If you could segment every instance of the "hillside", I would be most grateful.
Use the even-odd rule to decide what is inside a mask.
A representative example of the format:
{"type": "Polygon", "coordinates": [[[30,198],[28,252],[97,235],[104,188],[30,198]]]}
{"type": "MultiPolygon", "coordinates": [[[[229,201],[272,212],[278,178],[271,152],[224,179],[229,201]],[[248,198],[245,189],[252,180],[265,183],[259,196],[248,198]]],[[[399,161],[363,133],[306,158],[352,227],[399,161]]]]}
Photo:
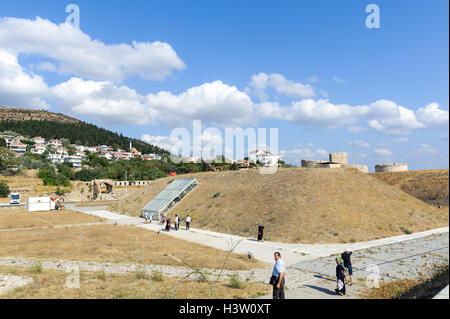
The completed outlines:
{"type": "MultiPolygon", "coordinates": [[[[207,229],[250,237],[255,237],[258,222],[264,223],[266,239],[273,241],[307,243],[340,243],[362,241],[420,231],[437,227],[448,226],[448,209],[437,209],[376,178],[352,169],[315,169],[294,168],[280,169],[275,175],[260,175],[257,170],[198,173],[183,175],[182,177],[195,177],[200,185],[171,211],[171,215],[177,214],[183,217],[190,213],[193,219],[193,227],[207,229]],[[215,193],[220,193],[219,197],[214,198],[215,193]]],[[[125,197],[122,201],[111,206],[111,210],[135,216],[140,214],[143,207],[165,188],[173,177],[158,179],[150,185],[125,197]]]]}
{"type": "Polygon", "coordinates": [[[0,106],[0,121],[27,121],[31,120],[42,121],[48,121],[62,123],[79,123],[80,121],[60,113],[55,113],[42,110],[34,110],[28,109],[14,108],[4,107],[0,106]]]}
{"type": "Polygon", "coordinates": [[[0,132],[8,131],[12,131],[22,135],[31,137],[40,136],[49,139],[68,139],[70,143],[88,146],[107,145],[117,146],[124,149],[128,149],[131,141],[135,148],[145,154],[151,153],[162,154],[168,154],[168,152],[156,146],[151,145],[140,140],[126,137],[121,134],[115,133],[92,124],[86,123],[62,114],[58,114],[46,111],[42,111],[13,108],[0,107],[0,132]]]}
{"type": "Polygon", "coordinates": [[[449,206],[449,170],[422,170],[420,171],[374,173],[371,175],[387,183],[398,187],[405,192],[427,203],[434,205],[442,205],[449,206]]]}

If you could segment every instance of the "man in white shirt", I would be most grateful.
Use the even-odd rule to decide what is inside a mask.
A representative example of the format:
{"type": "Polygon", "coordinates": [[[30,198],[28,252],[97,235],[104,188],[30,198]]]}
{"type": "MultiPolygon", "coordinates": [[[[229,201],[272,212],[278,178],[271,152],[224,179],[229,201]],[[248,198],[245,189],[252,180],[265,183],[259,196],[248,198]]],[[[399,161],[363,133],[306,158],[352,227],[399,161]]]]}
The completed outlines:
{"type": "Polygon", "coordinates": [[[178,215],[175,216],[175,222],[174,220],[175,224],[175,230],[178,231],[179,229],[179,223],[180,221],[178,215]]]}
{"type": "Polygon", "coordinates": [[[185,220],[186,224],[186,230],[189,230],[190,228],[191,218],[188,214],[185,220]]]}
{"type": "Polygon", "coordinates": [[[285,295],[284,290],[285,281],[286,269],[284,261],[281,259],[281,255],[278,251],[274,253],[275,264],[273,270],[272,276],[276,278],[275,279],[273,283],[273,299],[285,299],[285,295]]]}

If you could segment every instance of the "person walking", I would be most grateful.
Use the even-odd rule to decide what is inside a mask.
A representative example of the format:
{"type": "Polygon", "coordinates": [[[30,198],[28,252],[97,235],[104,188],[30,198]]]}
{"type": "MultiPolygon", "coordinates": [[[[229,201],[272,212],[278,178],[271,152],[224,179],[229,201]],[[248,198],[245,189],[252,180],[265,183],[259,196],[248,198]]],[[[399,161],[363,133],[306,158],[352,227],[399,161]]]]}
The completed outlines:
{"type": "Polygon", "coordinates": [[[189,230],[190,228],[191,218],[188,214],[185,220],[186,226],[186,230],[189,230]]]}
{"type": "Polygon", "coordinates": [[[281,255],[278,251],[274,253],[275,264],[274,266],[270,283],[273,287],[273,299],[285,299],[284,287],[285,283],[286,269],[284,261],[281,259],[281,255]]]}
{"type": "Polygon", "coordinates": [[[144,212],[143,216],[145,220],[144,224],[145,223],[148,223],[148,212],[144,212]]]}
{"type": "Polygon", "coordinates": [[[260,224],[259,222],[258,231],[258,236],[257,238],[258,242],[263,242],[264,240],[263,241],[264,235],[264,227],[261,222],[260,224]]]}
{"type": "Polygon", "coordinates": [[[171,218],[169,217],[167,217],[166,227],[166,231],[170,232],[171,226],[171,218]]]}
{"type": "Polygon", "coordinates": [[[342,258],[338,256],[335,260],[337,265],[336,268],[337,288],[335,289],[336,293],[337,293],[342,296],[346,294],[345,277],[343,262],[342,258]]]}
{"type": "Polygon", "coordinates": [[[179,223],[180,221],[178,215],[175,215],[175,221],[174,219],[175,226],[175,230],[178,231],[179,229],[179,223]]]}
{"type": "Polygon", "coordinates": [[[352,286],[353,284],[353,276],[351,259],[352,251],[349,249],[346,250],[346,251],[341,254],[341,258],[343,259],[344,267],[348,269],[348,273],[350,281],[349,285],[352,286]]]}

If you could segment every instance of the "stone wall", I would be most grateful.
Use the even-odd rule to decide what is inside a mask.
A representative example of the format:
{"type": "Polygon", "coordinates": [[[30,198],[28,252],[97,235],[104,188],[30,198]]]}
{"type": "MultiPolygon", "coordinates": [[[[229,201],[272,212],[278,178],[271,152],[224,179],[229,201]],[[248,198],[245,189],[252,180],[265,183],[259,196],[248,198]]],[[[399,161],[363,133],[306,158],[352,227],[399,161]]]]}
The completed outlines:
{"type": "Polygon", "coordinates": [[[329,161],[334,163],[343,164],[348,164],[347,155],[348,154],[344,152],[341,152],[337,153],[333,153],[329,154],[329,161]]]}
{"type": "Polygon", "coordinates": [[[351,168],[357,169],[358,170],[364,173],[368,173],[368,167],[367,165],[353,164],[345,164],[347,165],[342,165],[342,167],[351,168]]]}
{"type": "Polygon", "coordinates": [[[319,164],[326,163],[326,162],[319,160],[302,160],[301,162],[301,166],[303,167],[310,168],[314,168],[319,167],[319,164]]]}
{"type": "Polygon", "coordinates": [[[406,163],[389,163],[385,164],[379,164],[375,165],[375,172],[395,172],[408,171],[408,167],[406,163]]]}

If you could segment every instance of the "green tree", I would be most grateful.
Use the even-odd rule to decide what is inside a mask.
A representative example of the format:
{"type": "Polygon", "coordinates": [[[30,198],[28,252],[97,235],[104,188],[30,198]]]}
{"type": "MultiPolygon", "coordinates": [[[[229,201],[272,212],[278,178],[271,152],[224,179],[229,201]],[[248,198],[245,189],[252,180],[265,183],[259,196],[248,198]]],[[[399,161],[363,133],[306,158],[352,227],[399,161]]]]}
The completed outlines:
{"type": "Polygon", "coordinates": [[[2,182],[0,182],[0,197],[7,197],[10,193],[9,187],[6,183],[2,182]]]}

